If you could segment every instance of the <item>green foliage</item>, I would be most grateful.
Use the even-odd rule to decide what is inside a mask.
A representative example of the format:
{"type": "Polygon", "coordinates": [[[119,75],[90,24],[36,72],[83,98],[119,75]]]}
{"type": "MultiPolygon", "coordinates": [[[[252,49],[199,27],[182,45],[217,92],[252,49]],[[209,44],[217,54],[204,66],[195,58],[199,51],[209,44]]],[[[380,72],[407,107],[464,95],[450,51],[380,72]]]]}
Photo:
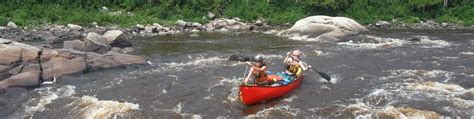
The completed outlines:
{"type": "Polygon", "coordinates": [[[343,16],[352,18],[363,24],[368,24],[380,20],[390,21],[394,19],[409,23],[432,19],[442,22],[457,23],[468,25],[474,25],[474,2],[471,0],[458,0],[454,1],[450,0],[446,7],[443,4],[444,0],[20,0],[4,0],[0,2],[0,25],[5,25],[9,20],[14,22],[21,26],[38,25],[46,23],[61,24],[72,23],[82,25],[88,25],[92,22],[96,22],[100,25],[119,25],[123,27],[128,27],[137,24],[146,24],[157,23],[171,25],[178,19],[203,23],[209,22],[204,16],[210,11],[221,17],[225,17],[229,18],[238,17],[246,21],[251,21],[259,18],[263,18],[271,24],[276,25],[284,24],[289,22],[293,23],[298,20],[305,17],[315,15],[343,16]],[[103,6],[109,7],[109,12],[119,11],[123,11],[124,15],[115,16],[99,10],[103,6]],[[126,12],[132,12],[133,16],[126,15],[126,12]]]}
{"type": "Polygon", "coordinates": [[[428,6],[439,4],[440,4],[444,1],[442,0],[408,0],[408,3],[412,6],[419,8],[423,7],[428,6]]]}

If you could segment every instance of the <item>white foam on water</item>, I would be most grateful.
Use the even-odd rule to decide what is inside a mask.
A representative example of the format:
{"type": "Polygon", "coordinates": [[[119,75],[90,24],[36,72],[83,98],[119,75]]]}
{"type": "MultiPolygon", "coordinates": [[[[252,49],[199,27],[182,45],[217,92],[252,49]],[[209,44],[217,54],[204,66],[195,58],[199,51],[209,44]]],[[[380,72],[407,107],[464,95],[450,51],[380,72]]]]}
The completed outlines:
{"type": "Polygon", "coordinates": [[[25,110],[20,114],[24,116],[24,118],[34,116],[34,113],[43,111],[46,109],[45,106],[51,103],[55,100],[61,98],[69,97],[75,94],[75,87],[71,85],[66,85],[58,88],[56,87],[50,87],[38,88],[34,90],[38,92],[39,96],[31,99],[23,106],[25,110]]]}
{"type": "Polygon", "coordinates": [[[172,109],[159,109],[157,110],[171,112],[181,115],[183,117],[190,116],[194,114],[183,113],[182,110],[183,110],[182,103],[180,102],[172,109]]]}
{"type": "Polygon", "coordinates": [[[309,38],[308,36],[310,35],[303,35],[301,36],[295,35],[292,36],[287,39],[301,41],[320,41],[320,39],[316,38],[318,37],[314,38],[309,38]]]}
{"type": "MultiPolygon", "coordinates": [[[[146,71],[134,72],[134,74],[149,74],[160,73],[166,71],[174,71],[178,72],[188,68],[185,67],[192,66],[192,68],[201,68],[214,67],[218,65],[225,65],[225,62],[229,61],[225,58],[219,57],[190,57],[192,58],[196,58],[186,62],[175,62],[167,63],[155,64],[160,66],[156,67],[158,68],[148,70],[146,71]]],[[[236,65],[234,64],[229,64],[232,65],[236,65]]]]}
{"type": "Polygon", "coordinates": [[[426,79],[439,78],[441,77],[446,79],[447,80],[451,79],[454,74],[455,73],[441,70],[419,70],[405,69],[402,69],[398,70],[390,70],[386,71],[391,74],[390,75],[386,77],[382,77],[381,79],[386,79],[384,80],[390,79],[394,79],[408,77],[418,79],[426,79]]]}
{"type": "Polygon", "coordinates": [[[390,38],[383,38],[375,36],[365,35],[364,36],[370,39],[372,39],[378,42],[379,43],[354,43],[352,40],[347,42],[341,42],[337,44],[342,45],[350,48],[365,49],[372,49],[385,48],[402,46],[406,41],[400,39],[390,38]]]}
{"type": "Polygon", "coordinates": [[[197,68],[213,67],[217,65],[226,61],[228,60],[223,58],[217,57],[212,57],[208,58],[198,57],[197,59],[186,62],[182,63],[184,62],[176,63],[177,62],[168,63],[164,63],[164,68],[169,69],[167,70],[171,69],[175,71],[179,71],[183,70],[183,67],[186,66],[193,66],[197,68]]]}
{"type": "Polygon", "coordinates": [[[418,90],[426,92],[431,91],[443,93],[460,93],[466,91],[464,88],[456,84],[445,84],[437,82],[422,82],[420,83],[409,83],[407,84],[407,88],[413,90],[418,90]]]}
{"type": "Polygon", "coordinates": [[[322,56],[329,55],[329,53],[321,51],[322,50],[314,50],[311,52],[309,53],[313,53],[317,56],[322,56]]]}
{"type": "Polygon", "coordinates": [[[114,78],[110,81],[106,82],[106,86],[105,86],[101,89],[108,89],[116,85],[118,85],[122,83],[124,78],[126,78],[125,75],[124,77],[122,73],[120,78],[114,78]]]}
{"type": "Polygon", "coordinates": [[[109,100],[98,100],[97,98],[90,96],[83,96],[80,98],[78,98],[70,104],[68,104],[68,106],[73,107],[73,113],[77,114],[77,116],[82,116],[80,117],[88,119],[107,118],[115,118],[121,116],[125,116],[126,113],[131,112],[137,110],[139,110],[139,106],[140,105],[127,102],[121,102],[109,100]]]}
{"type": "Polygon", "coordinates": [[[417,38],[420,38],[421,42],[420,40],[420,44],[424,44],[423,48],[437,48],[446,47],[451,45],[451,43],[441,40],[432,40],[430,37],[426,36],[417,36],[417,38]]]}
{"type": "Polygon", "coordinates": [[[298,96],[294,95],[293,95],[289,97],[284,99],[283,101],[290,102],[294,101],[293,100],[298,98],[298,96]]]}
{"type": "Polygon", "coordinates": [[[248,118],[255,118],[268,117],[271,113],[271,112],[275,111],[290,115],[294,117],[298,115],[297,114],[301,113],[301,110],[297,108],[294,108],[288,105],[281,105],[277,106],[264,109],[260,111],[255,114],[249,115],[245,117],[248,118]]]}
{"type": "Polygon", "coordinates": [[[459,55],[472,56],[474,56],[474,52],[460,52],[459,55]]]}
{"type": "Polygon", "coordinates": [[[438,118],[441,116],[435,112],[431,111],[421,110],[413,108],[407,107],[396,107],[390,106],[382,107],[382,108],[370,106],[360,102],[356,102],[358,103],[348,105],[343,107],[342,112],[343,113],[349,113],[353,115],[358,119],[370,119],[375,117],[376,118],[386,118],[407,119],[427,119],[438,118]]]}

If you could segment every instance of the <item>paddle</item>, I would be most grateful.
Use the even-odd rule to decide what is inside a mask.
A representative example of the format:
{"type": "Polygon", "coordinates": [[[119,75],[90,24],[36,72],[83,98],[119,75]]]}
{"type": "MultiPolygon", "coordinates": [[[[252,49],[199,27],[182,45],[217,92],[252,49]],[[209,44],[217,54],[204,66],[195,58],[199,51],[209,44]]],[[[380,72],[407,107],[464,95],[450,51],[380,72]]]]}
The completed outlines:
{"type": "Polygon", "coordinates": [[[310,67],[307,68],[309,68],[313,71],[317,73],[327,81],[330,82],[331,78],[329,75],[323,72],[321,72],[315,69],[310,65],[309,65],[306,63],[300,60],[302,63],[310,67]]]}

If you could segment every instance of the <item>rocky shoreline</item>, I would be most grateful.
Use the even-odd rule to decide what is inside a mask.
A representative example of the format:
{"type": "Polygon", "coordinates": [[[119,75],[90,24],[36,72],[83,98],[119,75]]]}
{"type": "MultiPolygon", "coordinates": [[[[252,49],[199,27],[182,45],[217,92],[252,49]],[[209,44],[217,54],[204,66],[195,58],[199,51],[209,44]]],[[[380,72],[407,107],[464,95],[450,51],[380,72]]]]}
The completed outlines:
{"type": "Polygon", "coordinates": [[[397,20],[392,20],[392,22],[384,21],[378,21],[372,24],[367,25],[366,27],[370,29],[399,29],[403,30],[407,29],[420,30],[426,29],[439,30],[474,30],[474,25],[469,26],[465,26],[458,24],[448,23],[442,22],[444,23],[439,23],[433,20],[421,21],[420,21],[417,23],[404,23],[397,20]]]}
{"type": "MultiPolygon", "coordinates": [[[[9,87],[37,87],[46,81],[51,81],[65,75],[110,68],[127,65],[138,64],[147,64],[144,57],[128,54],[133,51],[132,45],[128,40],[133,37],[146,37],[160,35],[173,35],[184,32],[192,33],[191,36],[199,37],[198,32],[211,32],[228,33],[249,32],[269,34],[273,34],[285,37],[290,37],[294,34],[305,36],[314,36],[337,40],[340,37],[366,31],[365,27],[350,19],[343,17],[314,16],[303,19],[298,22],[292,28],[267,25],[262,18],[253,22],[247,23],[238,18],[227,19],[223,18],[217,18],[204,25],[196,22],[188,22],[181,20],[177,20],[174,26],[163,26],[157,23],[144,25],[138,24],[131,28],[105,27],[99,26],[95,23],[90,24],[93,27],[84,27],[72,24],[65,25],[44,25],[40,27],[32,28],[20,28],[15,23],[11,22],[4,27],[0,26],[0,69],[0,91],[7,89],[9,87]]],[[[474,29],[474,26],[466,27],[459,25],[443,23],[437,23],[433,21],[422,22],[413,24],[393,23],[385,21],[379,21],[366,27],[370,29],[474,29]]]]}

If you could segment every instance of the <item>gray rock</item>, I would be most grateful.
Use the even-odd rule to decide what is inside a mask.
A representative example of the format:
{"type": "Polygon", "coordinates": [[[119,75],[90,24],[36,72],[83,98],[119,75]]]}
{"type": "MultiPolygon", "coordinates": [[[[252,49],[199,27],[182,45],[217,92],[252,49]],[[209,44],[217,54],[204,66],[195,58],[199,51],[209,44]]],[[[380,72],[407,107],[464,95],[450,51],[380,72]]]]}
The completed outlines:
{"type": "Polygon", "coordinates": [[[85,43],[82,41],[78,40],[74,40],[72,41],[65,41],[63,44],[63,48],[66,49],[72,49],[82,51],[84,50],[85,43]]]}
{"type": "Polygon", "coordinates": [[[115,41],[116,40],[126,40],[128,37],[125,33],[119,30],[110,30],[108,31],[103,35],[106,39],[108,42],[109,43],[111,43],[115,41]]]}
{"type": "Polygon", "coordinates": [[[27,72],[21,73],[17,75],[11,77],[7,79],[0,81],[0,90],[3,90],[9,87],[15,87],[19,86],[24,87],[35,87],[39,85],[40,81],[39,77],[41,72],[35,71],[29,71],[31,72],[27,72]]]}
{"type": "Polygon", "coordinates": [[[110,48],[111,48],[106,39],[106,38],[98,34],[93,32],[89,32],[85,40],[85,44],[84,51],[91,52],[104,53],[108,52],[110,48]]]}
{"type": "Polygon", "coordinates": [[[145,26],[140,24],[138,24],[134,27],[139,31],[145,30],[145,26]]]}
{"type": "Polygon", "coordinates": [[[378,27],[381,28],[388,28],[392,25],[387,21],[378,21],[374,24],[378,27]]]}
{"type": "MultiPolygon", "coordinates": [[[[50,60],[46,62],[42,62],[43,72],[43,79],[46,80],[52,80],[54,76],[55,77],[60,77],[64,75],[76,73],[83,71],[86,69],[85,60],[84,56],[79,54],[74,54],[74,52],[65,51],[61,51],[59,56],[54,57],[50,58],[50,60]]],[[[78,51],[76,52],[80,53],[82,52],[78,51]]]]}
{"type": "Polygon", "coordinates": [[[15,62],[22,61],[30,61],[35,59],[38,55],[38,53],[40,50],[39,48],[29,45],[17,42],[9,41],[11,40],[1,39],[0,37],[0,64],[8,65],[15,62]]]}
{"type": "Polygon", "coordinates": [[[176,25],[177,25],[181,27],[185,27],[186,26],[186,22],[182,20],[178,20],[176,21],[176,25]]]}
{"type": "Polygon", "coordinates": [[[153,23],[153,27],[157,29],[158,30],[159,30],[163,29],[163,25],[162,27],[161,25],[157,23],[153,23]]]}
{"type": "Polygon", "coordinates": [[[258,21],[255,21],[255,25],[258,26],[262,26],[263,24],[264,23],[260,20],[256,20],[258,21]]]}
{"type": "Polygon", "coordinates": [[[83,28],[83,27],[78,25],[72,24],[67,24],[67,27],[72,29],[75,30],[82,30],[83,28]]]}
{"type": "Polygon", "coordinates": [[[190,27],[193,26],[193,22],[186,22],[186,27],[190,27]]]}
{"type": "Polygon", "coordinates": [[[203,25],[197,22],[193,22],[195,23],[192,23],[192,27],[201,28],[202,26],[203,25]]]}
{"type": "Polygon", "coordinates": [[[13,22],[8,22],[7,25],[8,28],[18,28],[18,26],[13,22]]]}

